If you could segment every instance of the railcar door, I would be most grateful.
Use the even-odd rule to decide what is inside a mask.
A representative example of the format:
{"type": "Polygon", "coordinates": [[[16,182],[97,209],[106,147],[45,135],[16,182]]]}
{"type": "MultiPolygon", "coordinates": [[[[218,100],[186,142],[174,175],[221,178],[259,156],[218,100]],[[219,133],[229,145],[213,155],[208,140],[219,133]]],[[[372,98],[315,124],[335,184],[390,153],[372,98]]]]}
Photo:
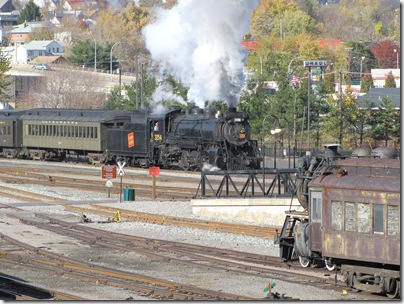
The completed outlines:
{"type": "Polygon", "coordinates": [[[313,251],[322,251],[322,211],[323,207],[322,198],[322,191],[319,189],[309,189],[310,205],[309,204],[310,211],[310,249],[313,251]]]}

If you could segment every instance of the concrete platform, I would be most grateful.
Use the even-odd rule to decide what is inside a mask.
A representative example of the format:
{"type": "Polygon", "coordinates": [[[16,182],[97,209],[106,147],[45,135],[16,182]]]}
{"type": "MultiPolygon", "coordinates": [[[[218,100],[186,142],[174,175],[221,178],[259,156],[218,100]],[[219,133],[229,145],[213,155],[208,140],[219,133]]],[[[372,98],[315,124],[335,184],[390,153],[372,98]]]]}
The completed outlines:
{"type": "Polygon", "coordinates": [[[292,210],[302,211],[303,209],[299,203],[297,198],[269,198],[247,198],[243,199],[197,199],[191,200],[193,214],[199,216],[223,218],[229,220],[242,220],[254,225],[262,225],[276,227],[282,227],[285,219],[285,211],[292,210]],[[292,205],[290,205],[292,200],[292,205]]]}

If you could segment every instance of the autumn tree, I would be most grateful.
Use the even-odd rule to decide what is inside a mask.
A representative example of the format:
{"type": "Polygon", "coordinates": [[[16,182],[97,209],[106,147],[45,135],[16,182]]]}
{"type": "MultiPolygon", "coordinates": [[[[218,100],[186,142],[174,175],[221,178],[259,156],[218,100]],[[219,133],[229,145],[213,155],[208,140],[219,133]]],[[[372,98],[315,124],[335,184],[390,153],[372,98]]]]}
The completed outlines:
{"type": "Polygon", "coordinates": [[[290,1],[284,0],[261,0],[258,8],[254,12],[251,19],[251,33],[257,40],[261,37],[266,36],[271,33],[274,29],[275,25],[275,19],[286,11],[288,10],[292,11],[296,11],[297,7],[295,3],[290,1]]]}
{"type": "Polygon", "coordinates": [[[114,48],[114,55],[121,60],[121,66],[123,70],[134,72],[136,67],[136,59],[143,55],[148,53],[145,47],[143,38],[141,32],[144,26],[150,22],[150,15],[147,9],[139,7],[134,4],[130,4],[119,11],[115,11],[111,8],[101,12],[97,22],[97,25],[91,35],[99,42],[104,41],[111,44],[120,42],[120,47],[114,48]]]}
{"type": "Polygon", "coordinates": [[[35,4],[33,0],[29,0],[29,1],[21,11],[20,9],[20,15],[17,21],[19,25],[25,22],[38,21],[42,20],[42,18],[40,8],[37,4],[35,4]]]}
{"type": "Polygon", "coordinates": [[[37,27],[36,29],[35,27],[29,37],[30,39],[30,41],[37,40],[53,40],[54,38],[54,33],[50,28],[46,27],[37,27]]]}
{"type": "Polygon", "coordinates": [[[372,49],[371,49],[374,56],[375,56],[379,63],[380,67],[385,68],[396,68],[396,61],[397,57],[395,56],[398,56],[398,62],[400,59],[400,47],[390,39],[386,39],[382,41],[373,45],[372,49]]]}

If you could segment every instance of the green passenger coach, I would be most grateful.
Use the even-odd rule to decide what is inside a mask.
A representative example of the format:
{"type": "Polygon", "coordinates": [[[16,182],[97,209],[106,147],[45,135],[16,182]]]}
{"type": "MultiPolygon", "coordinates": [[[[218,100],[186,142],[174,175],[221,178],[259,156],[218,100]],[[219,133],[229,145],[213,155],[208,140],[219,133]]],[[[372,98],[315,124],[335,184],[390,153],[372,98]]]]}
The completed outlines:
{"type": "Polygon", "coordinates": [[[124,122],[130,121],[130,113],[117,110],[112,111],[98,110],[50,109],[35,109],[29,110],[22,116],[23,126],[23,145],[26,149],[25,153],[26,157],[43,160],[55,158],[61,160],[67,157],[73,157],[88,156],[90,163],[100,162],[103,153],[107,150],[108,128],[118,128],[122,126],[124,122]]]}

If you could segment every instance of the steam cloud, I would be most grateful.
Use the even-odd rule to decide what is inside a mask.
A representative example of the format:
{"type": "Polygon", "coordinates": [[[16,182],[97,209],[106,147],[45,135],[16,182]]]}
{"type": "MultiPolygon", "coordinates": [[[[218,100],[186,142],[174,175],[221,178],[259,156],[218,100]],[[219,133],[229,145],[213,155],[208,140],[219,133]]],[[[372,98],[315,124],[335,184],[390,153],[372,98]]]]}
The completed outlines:
{"type": "Polygon", "coordinates": [[[144,28],[143,33],[147,47],[151,53],[152,59],[158,62],[162,68],[168,69],[174,77],[190,88],[187,96],[189,102],[193,102],[200,107],[204,107],[205,101],[225,100],[229,107],[234,107],[238,104],[241,90],[244,79],[243,68],[248,55],[241,45],[242,38],[249,30],[251,14],[258,5],[258,0],[178,0],[178,4],[169,10],[158,8],[156,12],[156,22],[144,28]]]}

